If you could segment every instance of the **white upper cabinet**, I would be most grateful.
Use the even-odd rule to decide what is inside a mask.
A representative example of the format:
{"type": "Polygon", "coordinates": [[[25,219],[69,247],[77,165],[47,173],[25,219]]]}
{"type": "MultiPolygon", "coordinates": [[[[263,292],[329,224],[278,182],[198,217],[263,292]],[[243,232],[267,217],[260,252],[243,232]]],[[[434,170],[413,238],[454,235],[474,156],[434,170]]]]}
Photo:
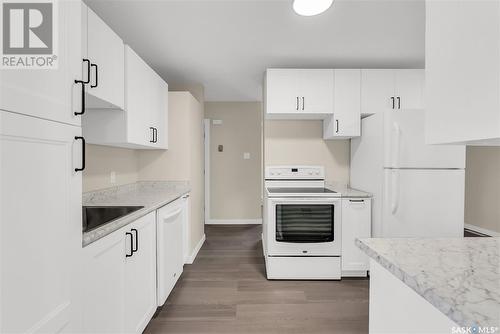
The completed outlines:
{"type": "MultiPolygon", "coordinates": [[[[124,44],[121,38],[98,16],[89,8],[85,6],[86,12],[86,18],[84,12],[83,27],[83,58],[88,59],[91,65],[87,69],[88,63],[84,67],[84,72],[90,71],[90,79],[86,89],[87,95],[86,107],[90,109],[124,109],[124,44]]],[[[83,76],[89,76],[85,72],[83,76]]]]}
{"type": "Polygon", "coordinates": [[[395,103],[395,79],[393,70],[373,69],[361,69],[361,112],[366,115],[387,110],[391,110],[394,109],[395,103]]]}
{"type": "Polygon", "coordinates": [[[424,109],[424,70],[418,69],[399,69],[395,70],[389,69],[363,69],[361,76],[361,111],[363,115],[367,115],[388,110],[420,109],[424,109]]]}
{"type": "Polygon", "coordinates": [[[265,103],[266,115],[268,118],[297,119],[322,119],[328,114],[333,114],[333,95],[334,81],[333,70],[329,69],[267,69],[265,79],[265,103]]]}
{"type": "Polygon", "coordinates": [[[399,70],[394,70],[395,74],[395,93],[397,105],[397,109],[409,110],[410,109],[424,109],[424,93],[425,71],[421,69],[401,69],[399,70]]]}
{"type": "Polygon", "coordinates": [[[102,109],[98,110],[88,110],[83,117],[83,129],[85,137],[89,143],[95,144],[142,149],[168,149],[168,143],[168,84],[142,59],[126,44],[125,51],[125,107],[123,111],[102,109]]]}
{"type": "Polygon", "coordinates": [[[81,279],[82,210],[82,172],[74,170],[82,166],[82,152],[81,129],[78,127],[13,113],[0,111],[0,147],[1,151],[0,190],[1,205],[0,214],[1,227],[0,240],[0,290],[2,294],[0,301],[0,333],[40,333],[81,332],[81,314],[80,289],[84,283],[81,279]]]}
{"type": "Polygon", "coordinates": [[[426,55],[426,142],[430,144],[446,144],[491,145],[500,146],[500,3],[496,1],[474,1],[426,1],[426,55]]]}
{"type": "Polygon", "coordinates": [[[154,148],[167,148],[167,129],[166,118],[168,106],[168,85],[160,78],[156,72],[152,69],[127,45],[125,49],[126,69],[126,99],[127,126],[128,132],[128,141],[134,144],[148,146],[154,148]]]}
{"type": "Polygon", "coordinates": [[[323,122],[323,135],[324,139],[345,139],[359,136],[361,128],[361,96],[360,92],[361,86],[361,70],[357,69],[335,69],[334,105],[333,115],[329,115],[323,122]]]}
{"type": "Polygon", "coordinates": [[[58,1],[56,16],[58,24],[57,35],[58,46],[55,51],[58,61],[58,67],[54,69],[4,69],[0,70],[0,109],[50,120],[76,125],[80,125],[81,117],[74,114],[81,111],[82,91],[82,85],[74,82],[82,79],[81,34],[82,7],[79,1],[58,1]]]}

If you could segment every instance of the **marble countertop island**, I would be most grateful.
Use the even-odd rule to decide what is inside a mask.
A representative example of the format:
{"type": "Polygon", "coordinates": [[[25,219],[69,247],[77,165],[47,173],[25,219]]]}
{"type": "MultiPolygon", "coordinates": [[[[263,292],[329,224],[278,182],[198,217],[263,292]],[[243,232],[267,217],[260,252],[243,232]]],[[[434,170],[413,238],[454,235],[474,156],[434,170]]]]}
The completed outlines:
{"type": "Polygon", "coordinates": [[[459,238],[425,239],[417,238],[383,239],[375,238],[356,240],[356,245],[370,257],[416,292],[458,325],[466,327],[473,326],[491,326],[500,327],[500,238],[459,238]]]}
{"type": "Polygon", "coordinates": [[[143,206],[145,207],[121,218],[112,221],[93,230],[89,231],[83,233],[83,247],[113,232],[147,214],[177,199],[190,192],[190,187],[188,182],[180,181],[141,181],[134,183],[95,191],[89,192],[83,194],[83,206],[143,206]]]}

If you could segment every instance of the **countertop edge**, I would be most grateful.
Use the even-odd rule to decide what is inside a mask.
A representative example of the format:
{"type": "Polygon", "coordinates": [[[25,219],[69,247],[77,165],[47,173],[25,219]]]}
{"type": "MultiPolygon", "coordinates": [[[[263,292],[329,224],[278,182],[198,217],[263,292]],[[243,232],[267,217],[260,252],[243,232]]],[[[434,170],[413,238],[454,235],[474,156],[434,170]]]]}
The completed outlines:
{"type": "Polygon", "coordinates": [[[460,326],[469,327],[477,325],[475,321],[466,317],[463,313],[455,309],[445,301],[434,293],[432,289],[423,289],[411,276],[401,269],[392,264],[391,261],[386,258],[367,245],[363,243],[363,240],[356,238],[355,243],[357,247],[361,249],[361,250],[400,280],[406,285],[427,301],[438,310],[451,320],[460,326]]]}
{"type": "Polygon", "coordinates": [[[83,232],[82,239],[82,248],[85,248],[87,246],[126,226],[140,218],[174,201],[191,192],[191,187],[186,188],[181,190],[173,196],[159,202],[146,206],[143,208],[121,218],[110,222],[94,230],[87,232],[83,232]],[[99,233],[99,231],[102,231],[102,235],[100,234],[94,238],[90,240],[85,240],[85,236],[91,233],[99,233]],[[108,224],[113,224],[113,227],[106,231],[105,228],[111,226],[108,224]]]}

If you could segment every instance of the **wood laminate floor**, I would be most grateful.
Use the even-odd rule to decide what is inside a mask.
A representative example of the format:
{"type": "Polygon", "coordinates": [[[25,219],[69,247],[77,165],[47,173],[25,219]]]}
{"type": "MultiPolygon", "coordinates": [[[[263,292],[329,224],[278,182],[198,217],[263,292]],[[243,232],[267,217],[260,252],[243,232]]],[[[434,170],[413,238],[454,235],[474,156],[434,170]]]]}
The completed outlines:
{"type": "Polygon", "coordinates": [[[265,276],[265,268],[260,237],[261,233],[261,225],[206,225],[205,232],[207,238],[194,263],[184,267],[184,272],[166,303],[144,331],[148,334],[171,333],[347,333],[368,333],[368,295],[369,281],[365,279],[345,279],[341,281],[268,281],[265,276]]]}

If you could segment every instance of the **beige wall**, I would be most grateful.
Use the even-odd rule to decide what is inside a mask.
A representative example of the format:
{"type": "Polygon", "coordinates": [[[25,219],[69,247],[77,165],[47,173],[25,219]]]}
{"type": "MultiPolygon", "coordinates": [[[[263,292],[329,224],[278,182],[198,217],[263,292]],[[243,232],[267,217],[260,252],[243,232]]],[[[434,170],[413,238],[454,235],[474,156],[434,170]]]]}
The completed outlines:
{"type": "Polygon", "coordinates": [[[204,219],[203,215],[204,201],[204,178],[203,174],[204,164],[203,128],[203,104],[199,102],[188,92],[169,92],[169,117],[168,126],[169,146],[168,150],[139,150],[139,180],[186,180],[190,182],[191,189],[190,243],[189,248],[192,252],[204,234],[204,219]]]}
{"type": "Polygon", "coordinates": [[[258,219],[262,217],[261,208],[261,102],[206,102],[205,107],[205,118],[221,120],[222,125],[210,125],[210,219],[258,219]],[[243,159],[244,152],[250,153],[250,159],[243,159]],[[223,152],[218,152],[218,145],[223,145],[223,152]]]}
{"type": "Polygon", "coordinates": [[[323,140],[323,132],[322,121],[314,120],[266,120],[264,128],[265,138],[265,145],[264,150],[265,154],[264,161],[265,165],[319,165],[324,166],[327,180],[349,184],[349,174],[350,144],[349,140],[323,140]]]}
{"type": "Polygon", "coordinates": [[[465,223],[500,233],[500,147],[467,147],[466,167],[465,202],[465,223]]]}
{"type": "Polygon", "coordinates": [[[138,179],[138,151],[129,149],[111,147],[95,145],[86,145],[86,168],[83,174],[83,192],[136,182],[138,179]],[[110,174],[113,170],[116,174],[116,183],[112,184],[110,180],[110,174]]]}

